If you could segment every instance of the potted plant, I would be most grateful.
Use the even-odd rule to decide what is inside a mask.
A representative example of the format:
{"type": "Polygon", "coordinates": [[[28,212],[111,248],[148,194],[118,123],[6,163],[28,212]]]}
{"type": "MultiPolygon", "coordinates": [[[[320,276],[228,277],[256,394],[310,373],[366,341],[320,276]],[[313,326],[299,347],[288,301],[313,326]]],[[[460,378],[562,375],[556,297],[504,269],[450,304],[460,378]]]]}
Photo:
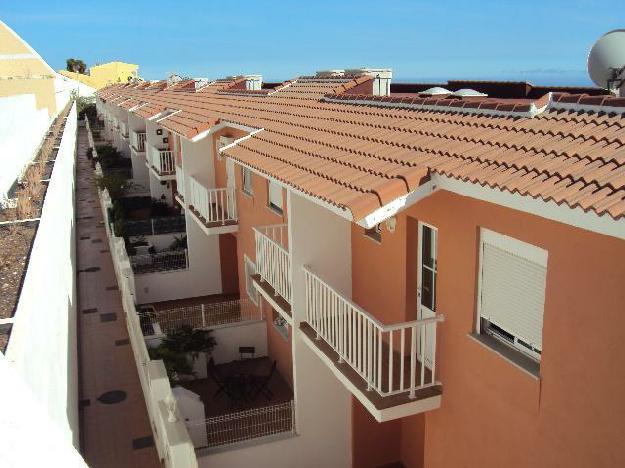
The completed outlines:
{"type": "Polygon", "coordinates": [[[153,352],[157,359],[163,359],[170,379],[173,382],[194,378],[195,374],[193,370],[194,364],[201,354],[210,354],[217,343],[210,330],[195,329],[189,325],[184,325],[173,330],[169,331],[159,346],[153,352]]]}

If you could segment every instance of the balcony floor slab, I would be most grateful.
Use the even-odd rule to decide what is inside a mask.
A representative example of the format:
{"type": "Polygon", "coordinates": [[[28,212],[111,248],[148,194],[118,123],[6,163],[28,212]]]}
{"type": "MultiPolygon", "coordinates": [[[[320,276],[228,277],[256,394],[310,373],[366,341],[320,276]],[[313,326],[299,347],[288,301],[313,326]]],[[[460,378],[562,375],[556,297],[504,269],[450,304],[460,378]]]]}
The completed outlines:
{"type": "MultiPolygon", "coordinates": [[[[387,396],[381,396],[376,390],[367,390],[366,381],[346,362],[339,363],[339,356],[333,348],[322,339],[316,339],[316,332],[308,323],[302,322],[299,327],[304,341],[325,363],[336,376],[347,388],[368,410],[378,422],[382,422],[422,413],[440,407],[442,391],[442,387],[439,385],[426,388],[416,391],[415,398],[410,398],[407,392],[405,393],[387,396]]],[[[388,368],[383,367],[382,376],[388,375],[388,368]]]]}

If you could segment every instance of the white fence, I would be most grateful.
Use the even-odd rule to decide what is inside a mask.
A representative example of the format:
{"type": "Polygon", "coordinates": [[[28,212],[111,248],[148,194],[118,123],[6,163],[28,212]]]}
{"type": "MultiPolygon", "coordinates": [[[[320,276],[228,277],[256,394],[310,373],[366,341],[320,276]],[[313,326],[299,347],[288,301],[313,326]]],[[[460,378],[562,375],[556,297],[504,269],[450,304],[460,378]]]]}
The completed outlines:
{"type": "Polygon", "coordinates": [[[129,257],[133,272],[136,274],[141,274],[185,269],[189,268],[187,250],[183,250],[171,250],[158,252],[153,254],[137,255],[129,257]]]}
{"type": "Polygon", "coordinates": [[[135,149],[138,152],[145,152],[146,132],[132,132],[131,143],[131,144],[135,149]]]}
{"type": "Polygon", "coordinates": [[[389,325],[385,325],[357,305],[345,298],[309,269],[304,267],[306,282],[306,321],[334,350],[342,361],[347,362],[366,382],[369,389],[375,389],[382,397],[407,392],[413,399],[417,390],[439,384],[435,379],[436,349],[436,332],[438,322],[443,320],[443,316],[439,314],[432,318],[389,325]]]}
{"type": "Polygon", "coordinates": [[[275,292],[284,298],[287,302],[291,303],[291,261],[289,253],[286,247],[288,236],[288,224],[282,224],[280,225],[273,225],[254,228],[256,252],[256,272],[274,288],[275,292]]]}
{"type": "Polygon", "coordinates": [[[197,447],[195,449],[224,447],[255,439],[283,434],[295,434],[294,402],[291,400],[286,402],[264,407],[250,409],[209,418],[204,420],[190,421],[186,423],[190,432],[196,431],[202,426],[206,426],[206,437],[207,445],[203,447],[197,447]]]}
{"type": "Polygon", "coordinates": [[[236,199],[234,187],[222,188],[207,188],[192,176],[189,179],[189,190],[187,204],[195,209],[207,224],[216,223],[224,225],[228,222],[237,220],[236,199]]]}
{"type": "Polygon", "coordinates": [[[155,324],[164,333],[168,332],[186,325],[196,328],[207,328],[221,325],[258,320],[262,320],[262,312],[250,300],[236,300],[198,304],[171,308],[163,310],[141,312],[143,329],[146,336],[155,333],[155,324]]]}
{"type": "Polygon", "coordinates": [[[156,169],[158,173],[162,175],[173,174],[175,173],[175,168],[173,152],[169,150],[160,150],[153,147],[149,149],[151,154],[150,160],[150,164],[156,169]]]}

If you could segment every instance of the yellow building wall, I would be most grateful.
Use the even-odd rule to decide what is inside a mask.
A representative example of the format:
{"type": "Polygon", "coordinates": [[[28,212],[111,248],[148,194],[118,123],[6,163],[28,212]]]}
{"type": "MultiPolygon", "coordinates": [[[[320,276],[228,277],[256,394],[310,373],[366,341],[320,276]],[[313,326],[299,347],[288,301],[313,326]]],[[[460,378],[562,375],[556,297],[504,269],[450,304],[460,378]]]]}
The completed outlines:
{"type": "Polygon", "coordinates": [[[138,65],[121,62],[112,62],[91,67],[89,71],[90,75],[84,75],[64,70],[59,70],[60,73],[67,77],[78,81],[93,88],[99,89],[110,84],[117,83],[127,83],[129,78],[136,78],[138,71],[138,65]]]}
{"type": "Polygon", "coordinates": [[[6,56],[15,56],[14,58],[0,61],[0,98],[24,94],[31,94],[35,96],[37,109],[47,108],[50,116],[56,114],[55,73],[49,66],[33,49],[5,24],[0,21],[0,54],[6,56]]]}

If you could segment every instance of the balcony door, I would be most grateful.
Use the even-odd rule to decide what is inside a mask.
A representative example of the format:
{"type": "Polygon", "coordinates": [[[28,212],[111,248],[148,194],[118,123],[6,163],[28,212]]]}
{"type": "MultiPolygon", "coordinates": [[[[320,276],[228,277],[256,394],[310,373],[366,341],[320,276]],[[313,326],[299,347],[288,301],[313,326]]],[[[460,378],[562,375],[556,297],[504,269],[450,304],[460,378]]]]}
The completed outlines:
{"type": "MultiPolygon", "coordinates": [[[[419,222],[418,227],[418,263],[417,286],[417,315],[418,319],[427,319],[435,316],[436,310],[437,257],[438,232],[435,227],[419,222]]],[[[435,333],[430,332],[426,334],[425,345],[422,341],[422,333],[419,333],[418,338],[419,360],[425,363],[428,368],[431,368],[435,346],[435,333]]],[[[430,331],[435,328],[429,326],[426,330],[430,331]]]]}

